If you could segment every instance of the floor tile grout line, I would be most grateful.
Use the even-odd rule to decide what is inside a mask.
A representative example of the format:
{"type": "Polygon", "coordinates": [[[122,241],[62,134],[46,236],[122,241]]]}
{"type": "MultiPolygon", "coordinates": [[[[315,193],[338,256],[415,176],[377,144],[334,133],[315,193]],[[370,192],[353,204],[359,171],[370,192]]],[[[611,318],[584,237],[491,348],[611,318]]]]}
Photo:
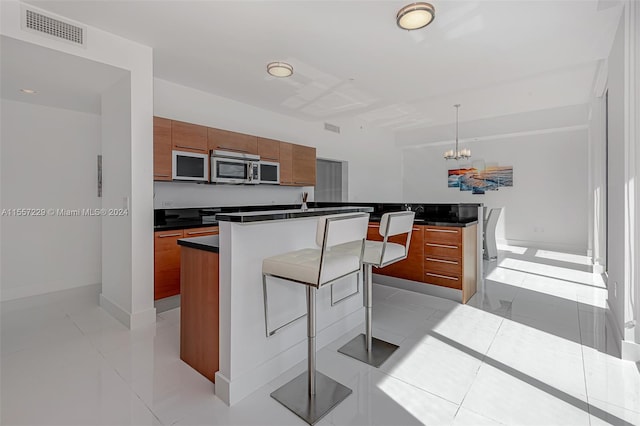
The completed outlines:
{"type": "MultiPolygon", "coordinates": [[[[477,379],[478,373],[481,367],[485,364],[484,360],[485,360],[494,342],[497,337],[498,333],[504,322],[504,317],[500,322],[499,326],[497,327],[494,335],[488,347],[481,360],[472,382],[470,384],[461,401],[458,409],[456,412],[456,417],[459,410],[462,406],[467,396],[477,379]]],[[[488,417],[492,420],[496,420],[494,418],[488,417]]],[[[487,416],[482,415],[486,418],[487,416]]]]}
{"type": "Polygon", "coordinates": [[[580,343],[583,376],[585,396],[586,396],[587,407],[587,411],[589,415],[589,425],[591,425],[592,421],[591,407],[587,383],[586,370],[585,360],[584,353],[584,348],[582,330],[582,325],[580,319],[580,315],[579,306],[577,303],[576,309],[577,307],[578,324],[580,343]]]}

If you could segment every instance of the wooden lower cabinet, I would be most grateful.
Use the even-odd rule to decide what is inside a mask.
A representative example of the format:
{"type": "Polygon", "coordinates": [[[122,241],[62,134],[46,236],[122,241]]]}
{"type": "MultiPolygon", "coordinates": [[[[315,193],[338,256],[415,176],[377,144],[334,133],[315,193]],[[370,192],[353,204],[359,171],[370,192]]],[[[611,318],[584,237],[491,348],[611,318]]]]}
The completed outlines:
{"type": "MultiPolygon", "coordinates": [[[[422,226],[413,226],[408,255],[406,259],[392,264],[383,268],[374,268],[373,273],[380,274],[416,281],[422,281],[423,247],[422,226]]],[[[379,223],[369,223],[367,239],[378,241],[382,241],[383,239],[379,232],[379,223]]],[[[404,245],[406,242],[406,235],[400,235],[389,238],[390,242],[396,243],[404,245]]]]}
{"type": "Polygon", "coordinates": [[[160,299],[173,296],[180,294],[180,247],[177,243],[177,239],[219,234],[219,230],[218,226],[193,228],[165,231],[158,231],[154,233],[154,300],[160,299]]]}
{"type": "Polygon", "coordinates": [[[183,238],[183,230],[175,230],[169,231],[155,232],[154,239],[154,300],[156,300],[176,295],[180,293],[180,248],[177,243],[178,239],[183,238]]]}
{"type": "Polygon", "coordinates": [[[180,358],[211,381],[215,383],[215,374],[219,368],[219,254],[211,252],[187,247],[181,247],[181,274],[180,347],[180,358]]]}
{"type": "MultiPolygon", "coordinates": [[[[446,287],[462,291],[462,302],[466,303],[476,291],[477,269],[477,225],[466,227],[439,227],[420,225],[414,225],[410,242],[409,253],[406,259],[380,269],[374,268],[373,273],[446,287]]],[[[370,222],[367,239],[372,240],[382,241],[379,231],[379,223],[370,222]]],[[[403,235],[389,238],[391,242],[404,244],[406,239],[403,235]]]]}

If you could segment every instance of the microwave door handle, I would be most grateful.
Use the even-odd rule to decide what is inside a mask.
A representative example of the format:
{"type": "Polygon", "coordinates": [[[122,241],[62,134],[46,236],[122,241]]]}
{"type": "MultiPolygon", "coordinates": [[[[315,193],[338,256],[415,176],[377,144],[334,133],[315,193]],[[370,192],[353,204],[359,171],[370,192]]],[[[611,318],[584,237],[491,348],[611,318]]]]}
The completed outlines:
{"type": "Polygon", "coordinates": [[[246,163],[247,173],[247,177],[248,183],[251,183],[253,179],[253,169],[252,164],[254,163],[248,162],[246,163]]]}

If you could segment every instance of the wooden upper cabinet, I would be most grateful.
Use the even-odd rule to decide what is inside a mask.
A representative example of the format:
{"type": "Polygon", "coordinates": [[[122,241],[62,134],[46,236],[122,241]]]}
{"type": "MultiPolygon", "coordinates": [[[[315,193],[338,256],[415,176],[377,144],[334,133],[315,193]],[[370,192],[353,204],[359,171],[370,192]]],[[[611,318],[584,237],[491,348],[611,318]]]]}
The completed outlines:
{"type": "Polygon", "coordinates": [[[261,158],[262,161],[267,161],[280,162],[280,146],[281,142],[276,140],[258,137],[257,140],[257,146],[258,154],[261,158]]]}
{"type": "Polygon", "coordinates": [[[207,127],[194,124],[177,121],[172,121],[171,133],[173,150],[199,152],[204,153],[208,153],[207,134],[207,127]]]}
{"type": "Polygon", "coordinates": [[[154,180],[161,181],[172,181],[172,151],[171,128],[171,120],[159,117],[153,117],[154,122],[153,133],[154,155],[153,153],[154,165],[154,180]]]}
{"type": "Polygon", "coordinates": [[[219,150],[244,153],[253,154],[258,154],[258,138],[255,136],[239,133],[213,128],[208,128],[208,150],[219,150]]]}
{"type": "Polygon", "coordinates": [[[281,142],[279,147],[280,151],[280,185],[294,185],[293,180],[293,144],[284,142],[281,142]]]}
{"type": "Polygon", "coordinates": [[[293,144],[293,161],[292,165],[293,171],[293,184],[301,186],[316,186],[316,149],[317,148],[293,144]]]}

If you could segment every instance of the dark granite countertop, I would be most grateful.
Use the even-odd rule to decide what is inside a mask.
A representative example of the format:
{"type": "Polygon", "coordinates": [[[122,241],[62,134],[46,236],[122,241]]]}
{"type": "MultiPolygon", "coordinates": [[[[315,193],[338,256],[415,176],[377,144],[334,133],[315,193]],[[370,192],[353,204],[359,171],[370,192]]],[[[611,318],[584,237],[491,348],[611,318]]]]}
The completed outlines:
{"type": "Polygon", "coordinates": [[[221,213],[216,215],[217,221],[227,221],[237,223],[248,223],[264,221],[292,219],[353,212],[372,212],[374,208],[366,206],[341,206],[337,207],[309,208],[305,210],[299,209],[276,210],[230,213],[221,213]]]}
{"type": "Polygon", "coordinates": [[[174,230],[203,227],[218,226],[218,221],[210,221],[204,222],[203,219],[195,219],[190,220],[168,221],[164,224],[154,226],[154,231],[165,231],[174,230]]]}
{"type": "MultiPolygon", "coordinates": [[[[325,214],[332,214],[317,209],[353,207],[370,207],[370,221],[379,221],[382,213],[410,209],[416,212],[415,223],[421,225],[465,227],[476,224],[478,220],[478,213],[477,208],[483,205],[474,203],[447,204],[425,203],[393,203],[333,202],[309,202],[310,209],[306,211],[306,216],[315,216],[325,214]],[[309,213],[315,211],[322,213],[309,213]]],[[[299,204],[284,204],[282,205],[260,205],[162,209],[155,209],[154,231],[164,231],[214,226],[218,226],[218,217],[223,216],[230,217],[239,213],[249,214],[254,217],[263,213],[277,211],[281,215],[279,219],[305,216],[291,214],[291,211],[301,212],[299,204]],[[289,217],[281,214],[286,211],[289,217]]],[[[236,222],[248,222],[251,220],[243,220],[236,218],[228,220],[236,222]]],[[[252,221],[265,220],[256,218],[252,221]]]]}
{"type": "Polygon", "coordinates": [[[208,236],[196,237],[184,239],[180,239],[177,241],[178,245],[187,247],[197,249],[203,250],[215,253],[219,253],[219,235],[214,235],[212,236],[208,236]]]}

